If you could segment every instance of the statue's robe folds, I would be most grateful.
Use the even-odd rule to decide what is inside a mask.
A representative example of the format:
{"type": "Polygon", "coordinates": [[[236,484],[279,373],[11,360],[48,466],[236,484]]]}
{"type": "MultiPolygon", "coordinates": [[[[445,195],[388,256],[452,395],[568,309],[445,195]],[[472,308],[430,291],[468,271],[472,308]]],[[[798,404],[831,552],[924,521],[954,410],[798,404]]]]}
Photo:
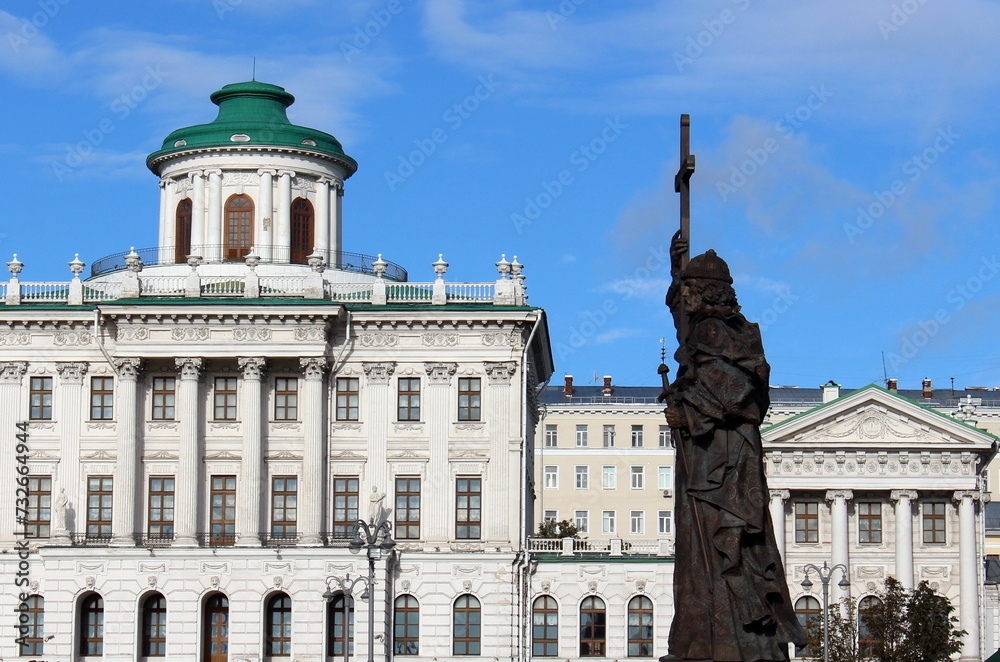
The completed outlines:
{"type": "Polygon", "coordinates": [[[681,413],[687,429],[672,431],[677,455],[676,506],[677,535],[674,580],[674,614],[669,637],[669,654],[683,660],[754,661],[787,660],[789,640],[804,645],[808,637],[794,615],[768,509],[768,496],[759,426],[767,410],[769,365],[765,361],[759,328],[730,308],[716,308],[688,320],[689,332],[675,355],[681,367],[667,402],[681,413]]]}

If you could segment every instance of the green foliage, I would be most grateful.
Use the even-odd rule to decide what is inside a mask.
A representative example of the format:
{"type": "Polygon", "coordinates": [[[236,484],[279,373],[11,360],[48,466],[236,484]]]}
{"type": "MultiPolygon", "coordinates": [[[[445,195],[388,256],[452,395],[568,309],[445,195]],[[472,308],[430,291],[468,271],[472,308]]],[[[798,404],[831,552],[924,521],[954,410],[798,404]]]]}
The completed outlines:
{"type": "MultiPolygon", "coordinates": [[[[924,580],[910,593],[895,578],[889,577],[875,600],[858,612],[851,600],[845,600],[839,605],[831,605],[829,609],[829,661],[834,662],[860,662],[864,660],[879,662],[949,662],[954,654],[960,652],[965,631],[957,629],[958,619],[953,614],[955,608],[947,598],[935,593],[924,580]]],[[[822,617],[811,619],[808,628],[810,637],[809,654],[810,659],[823,660],[823,626],[822,617]]]]}
{"type": "Polygon", "coordinates": [[[563,520],[559,522],[552,520],[547,520],[540,524],[537,536],[539,538],[563,538],[567,537],[574,538],[580,538],[577,526],[570,520],[563,520]]]}

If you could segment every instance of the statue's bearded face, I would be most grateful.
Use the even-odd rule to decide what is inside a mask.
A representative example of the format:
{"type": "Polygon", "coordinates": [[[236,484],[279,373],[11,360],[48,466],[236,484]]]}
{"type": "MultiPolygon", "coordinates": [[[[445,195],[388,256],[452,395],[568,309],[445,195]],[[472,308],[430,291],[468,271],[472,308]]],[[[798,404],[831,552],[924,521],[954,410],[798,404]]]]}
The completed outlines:
{"type": "Polygon", "coordinates": [[[681,294],[684,299],[686,310],[691,313],[699,312],[711,307],[725,307],[738,308],[735,291],[731,285],[723,281],[711,279],[703,279],[693,278],[682,281],[681,294]]]}

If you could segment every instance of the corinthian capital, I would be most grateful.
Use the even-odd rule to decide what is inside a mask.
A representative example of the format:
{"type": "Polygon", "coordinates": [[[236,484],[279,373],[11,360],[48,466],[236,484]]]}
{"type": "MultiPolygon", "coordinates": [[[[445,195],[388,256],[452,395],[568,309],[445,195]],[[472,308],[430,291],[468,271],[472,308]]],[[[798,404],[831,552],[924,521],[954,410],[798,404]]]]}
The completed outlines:
{"type": "Polygon", "coordinates": [[[239,357],[238,364],[243,373],[244,379],[250,379],[259,380],[262,378],[266,365],[266,359],[261,357],[239,357]]]}
{"type": "Polygon", "coordinates": [[[61,363],[57,364],[57,369],[63,382],[70,384],[82,384],[83,379],[88,369],[88,364],[84,362],[74,362],[70,363],[61,363]]]}
{"type": "Polygon", "coordinates": [[[175,358],[175,364],[179,371],[182,379],[196,380],[199,379],[201,371],[204,365],[204,359],[200,358],[175,358]]]}
{"type": "Polygon", "coordinates": [[[300,366],[307,380],[322,379],[325,370],[327,366],[327,359],[323,357],[305,357],[299,359],[300,366]]]}

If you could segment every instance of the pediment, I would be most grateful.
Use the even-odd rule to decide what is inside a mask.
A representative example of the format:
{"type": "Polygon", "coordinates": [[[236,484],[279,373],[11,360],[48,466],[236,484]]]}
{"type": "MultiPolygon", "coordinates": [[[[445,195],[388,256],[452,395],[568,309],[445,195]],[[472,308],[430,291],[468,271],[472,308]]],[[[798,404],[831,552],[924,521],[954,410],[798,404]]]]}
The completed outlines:
{"type": "Polygon", "coordinates": [[[851,448],[879,448],[964,446],[963,450],[972,450],[977,447],[984,450],[991,448],[995,440],[993,436],[941,413],[875,386],[869,386],[793,417],[762,431],[762,438],[768,446],[792,444],[800,446],[851,448]]]}

